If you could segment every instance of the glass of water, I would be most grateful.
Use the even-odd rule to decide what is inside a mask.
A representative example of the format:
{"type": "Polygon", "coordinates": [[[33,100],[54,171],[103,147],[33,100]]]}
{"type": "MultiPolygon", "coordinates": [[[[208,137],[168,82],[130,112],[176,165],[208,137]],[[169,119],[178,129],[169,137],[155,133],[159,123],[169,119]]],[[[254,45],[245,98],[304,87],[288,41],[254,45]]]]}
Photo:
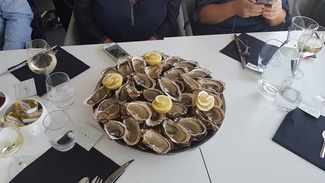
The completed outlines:
{"type": "Polygon", "coordinates": [[[76,130],[71,118],[70,117],[68,113],[62,110],[56,110],[51,112],[46,115],[43,121],[43,125],[45,129],[44,133],[45,133],[46,137],[54,149],[64,152],[69,150],[72,149],[75,144],[76,140],[76,130]]]}
{"type": "Polygon", "coordinates": [[[66,109],[70,107],[74,102],[76,97],[75,91],[75,87],[70,83],[70,79],[68,75],[66,73],[62,72],[56,72],[49,75],[46,80],[46,86],[48,94],[48,96],[51,101],[57,108],[62,109],[66,109]]]}
{"type": "Polygon", "coordinates": [[[276,39],[270,39],[266,41],[259,54],[258,62],[258,66],[260,70],[261,71],[262,71],[266,68],[267,64],[274,54],[278,49],[281,46],[282,42],[276,39]]]}
{"type": "Polygon", "coordinates": [[[293,110],[299,106],[302,100],[304,94],[307,90],[307,83],[302,79],[302,75],[298,75],[300,76],[292,76],[288,78],[283,82],[281,86],[277,92],[275,99],[275,104],[278,109],[285,112],[289,112],[293,110]]]}

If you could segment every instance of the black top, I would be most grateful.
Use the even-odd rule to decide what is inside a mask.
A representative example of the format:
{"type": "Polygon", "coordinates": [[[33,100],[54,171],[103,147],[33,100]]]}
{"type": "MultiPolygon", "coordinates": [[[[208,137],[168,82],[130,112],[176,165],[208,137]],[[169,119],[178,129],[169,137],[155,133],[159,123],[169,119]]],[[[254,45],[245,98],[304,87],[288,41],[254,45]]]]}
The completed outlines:
{"type": "Polygon", "coordinates": [[[181,0],[138,0],[133,3],[129,0],[74,0],[74,15],[82,36],[85,43],[98,43],[104,40],[107,36],[115,42],[117,42],[148,40],[152,35],[159,39],[168,36],[174,36],[177,29],[177,17],[178,17],[181,0]]]}

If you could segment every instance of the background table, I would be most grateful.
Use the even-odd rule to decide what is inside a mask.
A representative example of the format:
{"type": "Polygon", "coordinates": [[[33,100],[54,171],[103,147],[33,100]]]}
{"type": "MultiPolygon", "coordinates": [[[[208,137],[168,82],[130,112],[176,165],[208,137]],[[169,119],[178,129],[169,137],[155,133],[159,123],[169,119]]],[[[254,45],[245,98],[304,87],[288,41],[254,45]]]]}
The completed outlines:
{"type": "MultiPolygon", "coordinates": [[[[160,51],[170,55],[179,56],[186,59],[199,61],[201,66],[210,70],[214,78],[222,80],[226,83],[225,97],[226,101],[226,118],[219,132],[199,149],[172,156],[163,156],[149,155],[129,150],[108,139],[105,134],[94,147],[120,165],[130,159],[136,159],[116,182],[249,182],[319,182],[325,179],[325,173],[320,169],[272,141],[273,136],[285,115],[286,114],[275,109],[274,99],[269,98],[260,93],[256,85],[261,74],[247,69],[243,70],[240,63],[218,52],[234,39],[232,34],[219,35],[169,38],[159,41],[151,41],[120,43],[120,45],[132,55],[140,55],[152,51],[160,51]]],[[[87,123],[99,130],[103,130],[92,118],[93,110],[81,102],[92,93],[101,77],[100,71],[109,66],[113,66],[115,62],[102,50],[102,45],[71,46],[63,48],[92,67],[71,80],[76,87],[77,93],[76,102],[68,111],[76,125],[87,123]]],[[[325,74],[322,70],[325,66],[325,51],[318,53],[316,61],[302,63],[301,68],[305,74],[304,78],[310,87],[304,99],[311,102],[312,97],[317,94],[325,94],[324,78],[325,74]]],[[[9,67],[18,63],[25,59],[25,49],[15,51],[0,51],[0,72],[4,71],[9,67]]],[[[24,144],[17,156],[31,155],[37,158],[50,147],[46,140],[42,139],[34,144],[24,144]]],[[[0,89],[7,93],[12,101],[16,101],[14,84],[19,82],[13,75],[9,74],[0,77],[0,89]]],[[[285,39],[287,32],[272,32],[270,33],[258,33],[250,34],[265,41],[270,38],[285,39]]],[[[9,182],[7,167],[12,158],[0,159],[0,182],[9,182]]],[[[38,97],[34,97],[43,103],[49,111],[56,109],[50,102],[38,97]]]]}

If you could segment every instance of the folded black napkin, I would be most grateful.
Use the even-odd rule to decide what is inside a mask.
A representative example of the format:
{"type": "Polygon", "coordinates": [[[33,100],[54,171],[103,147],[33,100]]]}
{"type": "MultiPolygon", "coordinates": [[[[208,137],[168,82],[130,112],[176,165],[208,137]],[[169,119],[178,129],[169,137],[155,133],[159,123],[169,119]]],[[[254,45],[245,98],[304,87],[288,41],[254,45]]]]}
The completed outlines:
{"type": "Polygon", "coordinates": [[[325,171],[325,159],[320,158],[320,153],[323,142],[322,131],[325,130],[325,117],[321,116],[318,119],[313,117],[301,110],[302,109],[297,108],[286,115],[282,123],[278,129],[272,140],[296,154],[301,157],[325,171]]]}
{"type": "MultiPolygon", "coordinates": [[[[70,79],[76,76],[86,70],[90,67],[60,47],[57,47],[58,52],[56,53],[57,61],[57,65],[53,72],[64,72],[68,74],[70,78],[70,79]]],[[[12,72],[12,73],[15,77],[21,81],[28,80],[26,79],[34,78],[36,86],[37,94],[40,96],[44,95],[47,91],[46,90],[45,79],[47,78],[43,75],[36,74],[30,70],[28,66],[27,65],[17,70],[12,72]]]]}
{"type": "MultiPolygon", "coordinates": [[[[238,36],[246,45],[246,41],[245,40],[247,39],[249,47],[250,45],[249,53],[250,51],[250,55],[249,57],[245,57],[247,64],[248,62],[257,66],[258,64],[258,59],[259,53],[263,46],[264,46],[265,42],[262,41],[245,33],[243,33],[238,36]]],[[[238,53],[236,44],[234,40],[221,50],[219,51],[222,53],[240,62],[240,58],[238,53]]],[[[241,44],[240,43],[242,52],[243,51],[245,50],[243,45],[241,44]]]]}
{"type": "Polygon", "coordinates": [[[97,176],[105,180],[119,168],[117,164],[102,154],[93,147],[89,152],[80,146],[81,145],[76,144],[72,149],[66,152],[61,152],[51,148],[47,151],[41,156],[24,169],[15,177],[9,183],[20,183],[24,182],[39,183],[77,183],[81,178],[85,177],[89,177],[91,180],[97,176]]]}

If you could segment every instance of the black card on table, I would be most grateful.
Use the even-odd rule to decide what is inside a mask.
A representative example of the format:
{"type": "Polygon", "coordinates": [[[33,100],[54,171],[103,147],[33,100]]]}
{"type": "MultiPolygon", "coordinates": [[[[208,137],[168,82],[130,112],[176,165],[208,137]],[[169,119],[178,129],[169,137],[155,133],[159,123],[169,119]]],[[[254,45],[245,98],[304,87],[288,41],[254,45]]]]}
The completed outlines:
{"type": "MultiPolygon", "coordinates": [[[[247,62],[248,62],[257,66],[258,64],[258,59],[259,53],[263,46],[266,43],[256,38],[245,33],[243,33],[238,36],[240,40],[242,40],[245,45],[246,43],[246,39],[250,48],[249,50],[250,54],[250,56],[249,57],[245,57],[247,62]]],[[[221,50],[219,51],[222,53],[240,62],[240,58],[238,52],[237,46],[234,40],[221,50]]],[[[241,50],[243,51],[245,50],[243,45],[241,43],[241,50]]]]}
{"type": "Polygon", "coordinates": [[[272,140],[282,146],[306,160],[325,171],[325,159],[320,158],[320,153],[322,146],[323,142],[322,131],[325,130],[325,117],[321,115],[318,119],[313,117],[301,110],[302,109],[297,108],[287,114],[274,136],[272,140]]]}
{"type": "Polygon", "coordinates": [[[61,152],[51,148],[42,155],[32,163],[24,169],[15,177],[9,183],[20,183],[24,182],[41,183],[76,183],[82,178],[87,176],[91,180],[97,176],[105,180],[119,168],[120,166],[107,157],[102,154],[97,150],[93,147],[89,152],[76,143],[75,146],[70,150],[66,152],[61,152]]]}
{"type": "MultiPolygon", "coordinates": [[[[58,52],[56,53],[57,63],[56,67],[53,72],[64,72],[68,74],[70,78],[70,79],[90,68],[89,66],[72,55],[60,47],[57,47],[58,52]]],[[[21,81],[28,80],[26,79],[34,78],[36,87],[37,93],[40,96],[44,95],[47,91],[46,90],[45,79],[47,78],[43,75],[36,74],[30,70],[28,66],[27,65],[17,70],[12,72],[12,73],[15,77],[21,81]]]]}

